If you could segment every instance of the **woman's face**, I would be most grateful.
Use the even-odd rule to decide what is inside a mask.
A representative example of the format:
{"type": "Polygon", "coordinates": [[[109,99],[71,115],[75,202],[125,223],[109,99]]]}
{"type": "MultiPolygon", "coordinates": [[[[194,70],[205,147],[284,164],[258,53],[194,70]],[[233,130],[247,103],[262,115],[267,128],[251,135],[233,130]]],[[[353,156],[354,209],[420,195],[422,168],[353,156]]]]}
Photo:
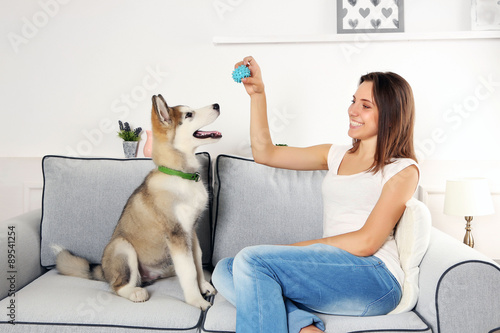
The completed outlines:
{"type": "Polygon", "coordinates": [[[378,131],[378,109],[375,103],[372,92],[373,84],[372,82],[364,81],[358,88],[353,98],[352,104],[349,106],[348,112],[350,123],[348,134],[351,138],[355,139],[364,140],[376,138],[378,131]]]}

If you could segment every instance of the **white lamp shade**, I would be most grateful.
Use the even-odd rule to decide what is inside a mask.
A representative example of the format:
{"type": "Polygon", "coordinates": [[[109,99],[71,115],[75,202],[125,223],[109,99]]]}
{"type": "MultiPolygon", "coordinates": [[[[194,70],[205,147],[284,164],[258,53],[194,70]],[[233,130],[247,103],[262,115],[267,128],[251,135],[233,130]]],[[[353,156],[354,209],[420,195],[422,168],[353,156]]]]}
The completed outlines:
{"type": "Polygon", "coordinates": [[[493,202],[491,196],[488,186],[487,180],[484,178],[461,178],[463,179],[451,180],[447,180],[446,187],[444,209],[444,213],[448,215],[459,216],[479,216],[493,214],[494,210],[493,202]]]}

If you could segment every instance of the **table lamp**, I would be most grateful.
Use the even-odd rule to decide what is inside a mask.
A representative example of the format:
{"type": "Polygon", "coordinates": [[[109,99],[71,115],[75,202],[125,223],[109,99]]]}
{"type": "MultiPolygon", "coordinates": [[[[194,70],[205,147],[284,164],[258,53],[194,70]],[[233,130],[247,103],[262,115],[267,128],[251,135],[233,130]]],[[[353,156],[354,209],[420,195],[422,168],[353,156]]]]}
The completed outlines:
{"type": "Polygon", "coordinates": [[[471,222],[474,216],[480,216],[493,214],[494,210],[492,198],[488,186],[486,178],[461,178],[463,179],[448,180],[446,184],[445,200],[444,205],[444,213],[448,215],[457,216],[464,216],[466,221],[466,233],[464,239],[464,243],[470,247],[474,247],[474,241],[471,230],[471,222]]]}

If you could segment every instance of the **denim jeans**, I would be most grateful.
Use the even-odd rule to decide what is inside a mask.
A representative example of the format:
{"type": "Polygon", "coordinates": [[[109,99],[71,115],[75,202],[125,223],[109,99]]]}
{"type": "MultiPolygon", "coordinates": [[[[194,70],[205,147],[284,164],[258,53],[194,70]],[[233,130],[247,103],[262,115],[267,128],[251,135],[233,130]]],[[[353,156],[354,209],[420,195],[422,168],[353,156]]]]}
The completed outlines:
{"type": "Polygon", "coordinates": [[[264,245],[248,247],[239,252],[236,257],[223,259],[217,264],[212,277],[212,281],[217,290],[231,303],[237,307],[236,333],[277,332],[299,332],[301,328],[314,324],[321,330],[325,330],[324,324],[313,312],[338,315],[367,316],[387,314],[397,306],[401,297],[401,286],[383,263],[375,256],[359,257],[332,246],[321,244],[315,244],[307,247],[264,245]]]}

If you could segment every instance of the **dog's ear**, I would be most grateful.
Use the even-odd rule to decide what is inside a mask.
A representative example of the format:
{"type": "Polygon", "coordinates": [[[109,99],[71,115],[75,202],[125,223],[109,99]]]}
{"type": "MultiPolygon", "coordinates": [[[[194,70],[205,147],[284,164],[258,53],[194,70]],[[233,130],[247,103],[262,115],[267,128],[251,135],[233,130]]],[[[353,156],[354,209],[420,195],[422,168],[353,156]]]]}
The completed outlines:
{"type": "Polygon", "coordinates": [[[159,119],[162,123],[170,124],[172,121],[169,113],[170,109],[167,104],[165,100],[161,94],[157,95],[159,96],[154,96],[152,97],[153,107],[159,119]]]}

